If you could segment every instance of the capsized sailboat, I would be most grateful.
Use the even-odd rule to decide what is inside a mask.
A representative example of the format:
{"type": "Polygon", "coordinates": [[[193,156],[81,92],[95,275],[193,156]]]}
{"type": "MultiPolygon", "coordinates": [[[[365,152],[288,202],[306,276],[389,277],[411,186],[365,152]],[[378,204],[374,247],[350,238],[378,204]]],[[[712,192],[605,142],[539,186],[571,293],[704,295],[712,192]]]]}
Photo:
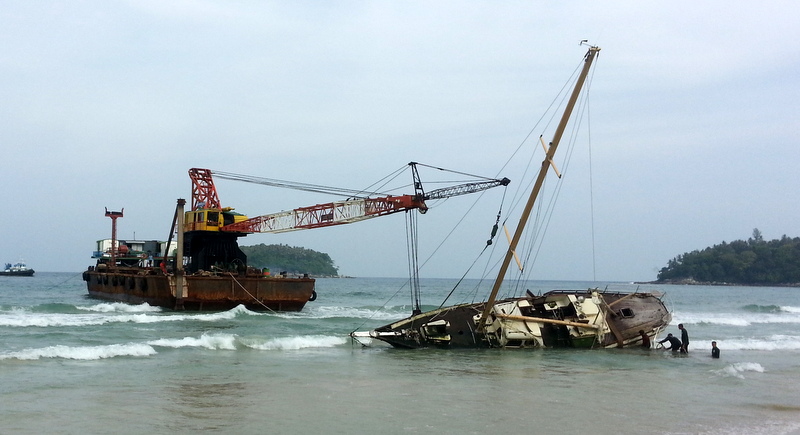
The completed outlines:
{"type": "Polygon", "coordinates": [[[553,158],[592,64],[601,48],[592,45],[585,56],[582,68],[543,162],[488,298],[485,302],[469,303],[445,307],[422,313],[416,311],[409,317],[369,331],[357,331],[350,334],[357,340],[365,338],[377,339],[399,348],[441,347],[446,348],[527,348],[548,347],[601,348],[640,345],[646,334],[651,340],[670,323],[671,315],[658,293],[642,292],[628,293],[603,291],[599,289],[577,290],[555,290],[537,296],[529,292],[524,296],[498,300],[497,296],[547,174],[553,163],[553,158]]]}

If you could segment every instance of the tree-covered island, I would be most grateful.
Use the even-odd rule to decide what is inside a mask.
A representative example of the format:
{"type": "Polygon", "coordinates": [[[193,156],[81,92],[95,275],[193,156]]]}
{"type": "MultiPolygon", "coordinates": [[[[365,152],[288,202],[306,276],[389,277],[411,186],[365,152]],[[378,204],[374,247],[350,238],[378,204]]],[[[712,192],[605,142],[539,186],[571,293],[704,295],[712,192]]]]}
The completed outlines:
{"type": "Polygon", "coordinates": [[[277,274],[284,271],[290,274],[302,274],[307,273],[313,276],[327,276],[334,277],[338,276],[338,269],[328,254],[300,247],[294,247],[282,244],[274,245],[259,244],[252,246],[240,246],[240,249],[248,256],[248,265],[259,269],[268,268],[272,273],[277,274]]]}
{"type": "Polygon", "coordinates": [[[800,238],[790,238],[785,235],[780,239],[765,241],[759,229],[754,229],[752,237],[746,241],[738,240],[728,243],[724,242],[702,250],[697,250],[677,256],[669,261],[667,266],[661,269],[657,276],[657,283],[701,284],[781,286],[800,286],[800,238]]]}

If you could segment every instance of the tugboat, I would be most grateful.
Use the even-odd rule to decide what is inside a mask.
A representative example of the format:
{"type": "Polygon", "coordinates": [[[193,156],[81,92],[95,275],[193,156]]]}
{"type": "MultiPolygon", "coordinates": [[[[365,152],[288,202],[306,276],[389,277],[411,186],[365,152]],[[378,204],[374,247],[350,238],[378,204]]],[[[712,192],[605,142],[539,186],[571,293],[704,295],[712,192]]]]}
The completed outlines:
{"type": "Polygon", "coordinates": [[[25,263],[20,261],[12,265],[11,263],[6,263],[4,269],[0,271],[0,276],[25,276],[29,277],[34,275],[35,271],[27,266],[25,263]]]}

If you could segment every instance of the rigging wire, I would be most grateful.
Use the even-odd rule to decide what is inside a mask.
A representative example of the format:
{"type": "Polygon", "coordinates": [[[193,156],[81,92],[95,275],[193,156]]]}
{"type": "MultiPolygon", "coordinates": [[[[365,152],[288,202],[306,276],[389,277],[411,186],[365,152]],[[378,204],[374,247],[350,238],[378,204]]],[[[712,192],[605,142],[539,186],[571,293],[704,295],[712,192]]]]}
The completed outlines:
{"type": "MultiPolygon", "coordinates": [[[[563,181],[566,178],[578,138],[577,132],[583,123],[584,114],[588,114],[590,88],[591,82],[587,84],[586,91],[581,94],[581,98],[576,118],[577,122],[572,125],[572,132],[567,143],[567,151],[562,169],[562,179],[558,181],[548,204],[544,211],[544,221],[543,226],[537,233],[545,234],[548,227],[552,219],[556,203],[564,184],[563,181]]],[[[535,264],[543,245],[543,236],[538,241],[535,247],[535,253],[531,264],[535,264]]],[[[592,257],[594,262],[594,244],[592,240],[592,257]]],[[[593,216],[593,210],[590,214],[593,216]]],[[[592,228],[593,226],[593,218],[592,219],[592,228]]],[[[533,250],[534,246],[530,248],[533,250]]]]}
{"type": "MultiPolygon", "coordinates": [[[[325,194],[346,195],[353,197],[358,197],[374,195],[389,195],[382,191],[403,172],[413,165],[417,165],[441,171],[448,172],[467,177],[471,177],[470,182],[476,179],[485,180],[495,180],[491,178],[419,163],[413,162],[398,169],[364,189],[358,190],[332,187],[308,183],[301,183],[268,178],[244,175],[221,171],[212,170],[211,173],[218,178],[264,185],[325,194]]],[[[406,213],[409,217],[407,223],[409,274],[410,278],[408,283],[412,290],[412,302],[416,312],[421,310],[419,271],[432,257],[433,253],[420,266],[418,254],[418,227],[415,213],[406,213]]],[[[469,209],[434,251],[438,251],[476,205],[486,191],[481,191],[477,198],[469,209]]],[[[394,295],[387,300],[382,309],[401,291],[402,286],[394,295]]],[[[451,184],[451,181],[436,181],[432,183],[451,184]]]]}
{"type": "Polygon", "coordinates": [[[496,174],[496,178],[499,177],[502,172],[510,163],[525,144],[533,133],[538,130],[538,126],[546,116],[549,111],[553,108],[553,104],[558,100],[558,96],[565,92],[569,84],[573,82],[573,78],[578,73],[581,68],[582,63],[580,62],[570,77],[565,82],[561,89],[556,95],[547,108],[528,133],[522,140],[515,150],[496,174]]]}
{"type": "MultiPolygon", "coordinates": [[[[523,264],[529,265],[518,272],[516,278],[512,282],[513,293],[517,293],[523,284],[532,274],[532,270],[543,244],[543,236],[551,221],[557,197],[563,183],[557,182],[553,195],[547,203],[539,201],[532,230],[523,242],[523,249],[517,251],[525,254],[523,264]]],[[[552,108],[562,106],[568,97],[567,88],[573,83],[581,67],[582,61],[551,102],[547,109],[520,143],[506,162],[501,166],[497,176],[505,169],[520,151],[547,116],[547,112],[553,111],[550,117],[542,129],[547,129],[556,118],[557,112],[552,108]]],[[[408,283],[412,286],[412,297],[415,308],[420,307],[419,294],[419,269],[423,268],[441,248],[475,206],[485,192],[481,192],[477,199],[425,261],[420,265],[416,255],[409,254],[410,279],[408,283]]],[[[524,192],[530,192],[533,179],[526,183],[519,183],[511,201],[510,211],[517,209],[525,197],[524,192]]],[[[441,309],[492,243],[487,243],[441,304],[441,309]]],[[[478,290],[491,269],[497,267],[501,260],[491,266],[494,251],[497,245],[493,245],[482,275],[475,287],[473,297],[477,297],[478,290]]],[[[573,137],[567,146],[569,148],[562,174],[566,174],[575,144],[575,132],[579,125],[573,124],[573,137]]],[[[417,248],[418,243],[416,239],[417,233],[415,222],[409,220],[409,233],[413,232],[413,237],[408,240],[409,248],[417,248]]],[[[539,147],[535,147],[525,167],[522,179],[527,179],[539,147]]],[[[582,99],[588,107],[588,90],[582,94],[582,99]]],[[[479,178],[486,178],[454,171],[450,171],[459,174],[479,178]]],[[[422,166],[440,170],[442,169],[428,165],[418,164],[422,166]]],[[[389,300],[395,297],[402,289],[401,287],[389,300]]],[[[498,213],[495,228],[502,214],[498,213]]],[[[503,224],[507,222],[510,215],[506,215],[503,224]]],[[[506,197],[506,191],[503,192],[503,204],[506,197]]],[[[489,241],[495,237],[495,231],[489,241]]]]}
{"type": "MultiPolygon", "coordinates": [[[[524,260],[523,264],[527,265],[517,276],[516,281],[510,280],[515,284],[508,287],[507,291],[513,296],[517,295],[523,282],[530,278],[533,272],[531,265],[535,264],[544,242],[544,237],[551,222],[556,203],[564,181],[560,179],[556,184],[552,195],[546,206],[544,201],[540,201],[534,218],[530,225],[531,230],[523,240],[521,246],[517,250],[518,255],[523,252],[524,260]]],[[[567,145],[568,151],[565,156],[565,161],[562,171],[562,177],[567,173],[577,138],[575,132],[579,129],[583,109],[579,109],[578,122],[573,124],[570,139],[567,145]]],[[[574,82],[579,66],[559,93],[561,100],[559,106],[563,105],[568,95],[562,94],[569,84],[574,82]]],[[[588,107],[588,86],[586,91],[581,94],[581,107],[588,107]]],[[[550,119],[547,126],[554,120],[556,111],[552,110],[554,114],[550,119]]],[[[515,208],[522,199],[518,199],[513,203],[515,208]]],[[[526,187],[529,192],[530,182],[526,187]]],[[[554,106],[552,102],[548,110],[554,106]]],[[[530,138],[530,133],[526,138],[530,138]]]]}
{"type": "Polygon", "coordinates": [[[418,234],[416,220],[417,222],[417,214],[412,212],[406,212],[407,218],[407,249],[409,273],[409,284],[411,289],[412,303],[412,313],[417,314],[421,313],[419,272],[418,257],[418,234]]]}
{"type": "MultiPolygon", "coordinates": [[[[581,68],[580,62],[568,79],[564,83],[559,91],[551,101],[548,107],[532,129],[525,137],[515,151],[501,168],[501,172],[511,162],[541,123],[550,112],[549,120],[541,127],[541,131],[547,130],[553,122],[558,113],[556,109],[564,105],[569,96],[569,89],[576,79],[581,68]]],[[[517,209],[520,203],[525,200],[535,179],[535,174],[528,184],[519,183],[515,192],[512,209],[517,209]]],[[[535,145],[533,151],[525,169],[523,177],[527,177],[530,168],[536,166],[533,160],[538,153],[539,147],[535,145]]]]}
{"type": "Polygon", "coordinates": [[[416,165],[429,168],[452,173],[465,176],[486,180],[494,180],[494,178],[486,177],[467,173],[453,170],[450,170],[421,163],[415,162],[411,163],[416,165]]]}
{"type": "MultiPolygon", "coordinates": [[[[548,121],[542,129],[546,129],[556,119],[557,111],[553,108],[562,106],[569,96],[567,91],[574,82],[581,67],[582,61],[576,68],[553,99],[547,109],[534,126],[520,143],[511,156],[501,168],[497,176],[506,168],[530,138],[533,133],[547,116],[547,112],[552,112],[548,121]]],[[[518,249],[518,253],[525,252],[523,264],[535,263],[535,255],[532,262],[530,260],[534,249],[527,246],[539,246],[540,250],[543,237],[539,237],[547,228],[555,204],[552,198],[547,208],[543,208],[543,202],[539,203],[539,211],[532,226],[535,230],[530,232],[527,241],[523,241],[522,249],[518,249]],[[539,223],[541,219],[544,223],[543,225],[539,223]]],[[[512,200],[510,210],[517,209],[525,198],[525,193],[530,191],[535,180],[535,176],[526,183],[519,183],[512,200]]],[[[516,279],[508,280],[514,283],[508,290],[517,294],[522,284],[531,273],[532,268],[524,267],[517,274],[516,279]]],[[[497,267],[502,259],[497,260],[493,267],[489,265],[492,255],[487,258],[487,263],[481,276],[472,293],[474,303],[482,281],[488,276],[490,270],[497,267]]],[[[481,251],[441,304],[440,309],[453,293],[486,250],[487,244],[481,251]]],[[[527,179],[530,169],[534,164],[534,160],[539,147],[535,147],[525,167],[522,179],[527,179]]],[[[459,224],[457,224],[434,251],[434,254],[450,236],[459,224]]],[[[506,215],[502,225],[506,223],[510,215],[506,215]]],[[[425,263],[434,255],[432,254],[425,263]]],[[[470,210],[476,205],[474,203],[470,210]]],[[[464,216],[459,222],[463,221],[464,216]]]]}
{"type": "Polygon", "coordinates": [[[587,107],[586,111],[587,121],[588,147],[589,169],[589,185],[590,205],[591,227],[592,266],[593,281],[597,281],[596,274],[596,251],[594,211],[594,199],[593,176],[592,146],[591,119],[590,91],[595,73],[597,68],[595,63],[595,68],[593,68],[592,73],[589,78],[586,95],[587,95],[587,107]]]}
{"type": "MultiPolygon", "coordinates": [[[[384,189],[389,183],[393,181],[398,177],[406,170],[408,169],[408,165],[406,165],[399,168],[393,172],[389,174],[383,178],[377,181],[363,190],[364,193],[369,192],[368,188],[370,189],[382,182],[376,189],[384,189]]],[[[392,189],[391,191],[398,190],[396,189],[392,189]]]]}
{"type": "MultiPolygon", "coordinates": [[[[238,174],[223,171],[211,170],[212,175],[217,178],[263,185],[274,187],[305,191],[315,193],[320,193],[329,195],[346,196],[353,198],[359,198],[373,196],[387,196],[392,192],[411,186],[409,182],[397,187],[388,187],[389,183],[394,181],[413,164],[441,171],[469,177],[469,181],[478,180],[492,180],[492,178],[457,171],[420,163],[412,162],[397,169],[363,189],[342,188],[309,183],[297,182],[261,177],[238,174]]],[[[460,181],[438,180],[425,183],[447,184],[460,181]]]]}
{"type": "MultiPolygon", "coordinates": [[[[494,240],[497,235],[499,222],[502,214],[502,210],[505,197],[506,190],[504,190],[503,200],[501,200],[501,204],[496,217],[496,220],[491,232],[490,237],[487,241],[484,247],[465,271],[441,303],[439,308],[442,308],[446,302],[460,285],[486,250],[488,248],[494,244],[494,240]]],[[[477,286],[475,291],[477,292],[477,286]]]]}
{"type": "Polygon", "coordinates": [[[264,185],[281,188],[285,188],[310,192],[334,195],[344,195],[356,197],[366,194],[386,195],[384,193],[378,192],[365,192],[364,190],[346,189],[312,184],[287,181],[267,178],[244,175],[212,170],[212,174],[218,178],[264,185]]]}
{"type": "MultiPolygon", "coordinates": [[[[581,60],[570,76],[564,83],[534,127],[529,132],[502,168],[505,168],[509,163],[519,152],[522,147],[530,138],[533,133],[547,116],[549,111],[550,115],[548,120],[542,127],[542,131],[548,129],[555,119],[558,113],[557,108],[564,105],[569,96],[569,90],[577,78],[583,62],[581,60]]],[[[529,179],[527,178],[531,168],[535,167],[535,159],[539,151],[539,147],[534,147],[526,165],[524,171],[523,178],[529,181],[526,183],[519,183],[512,202],[511,210],[515,210],[519,208],[521,203],[527,198],[526,194],[530,192],[535,181],[535,176],[529,179]]],[[[542,215],[541,201],[537,213],[531,225],[532,231],[528,232],[528,236],[522,241],[522,246],[517,248],[517,252],[528,252],[527,246],[532,246],[538,238],[539,230],[540,226],[539,222],[542,215]]],[[[523,280],[525,275],[524,272],[526,268],[522,269],[520,276],[517,277],[517,281],[523,280]]],[[[529,254],[526,259],[530,258],[529,254]]],[[[526,260],[523,264],[527,264],[526,260]]]]}

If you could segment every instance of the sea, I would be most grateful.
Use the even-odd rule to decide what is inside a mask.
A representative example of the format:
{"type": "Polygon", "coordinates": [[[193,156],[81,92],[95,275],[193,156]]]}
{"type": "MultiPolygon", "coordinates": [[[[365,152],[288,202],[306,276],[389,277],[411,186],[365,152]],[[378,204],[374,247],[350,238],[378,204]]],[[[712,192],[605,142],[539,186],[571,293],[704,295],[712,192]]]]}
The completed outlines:
{"type": "MultiPolygon", "coordinates": [[[[683,323],[691,336],[688,356],[654,349],[560,350],[548,349],[416,350],[394,349],[379,343],[358,343],[348,336],[352,330],[367,330],[407,316],[412,308],[408,279],[384,278],[318,279],[316,285],[317,299],[298,313],[253,312],[241,307],[221,312],[188,312],[90,299],[79,273],[38,273],[33,277],[0,277],[0,434],[471,434],[576,433],[611,434],[800,434],[800,288],[648,285],[644,284],[534,281],[524,286],[536,293],[552,289],[602,289],[663,292],[674,318],[666,332],[679,333],[677,323],[683,323]],[[710,358],[711,340],[717,341],[722,358],[710,358]]],[[[456,279],[421,279],[420,286],[423,309],[436,308],[452,290],[448,304],[467,301],[484,291],[485,282],[466,280],[454,290],[456,279]]]]}

